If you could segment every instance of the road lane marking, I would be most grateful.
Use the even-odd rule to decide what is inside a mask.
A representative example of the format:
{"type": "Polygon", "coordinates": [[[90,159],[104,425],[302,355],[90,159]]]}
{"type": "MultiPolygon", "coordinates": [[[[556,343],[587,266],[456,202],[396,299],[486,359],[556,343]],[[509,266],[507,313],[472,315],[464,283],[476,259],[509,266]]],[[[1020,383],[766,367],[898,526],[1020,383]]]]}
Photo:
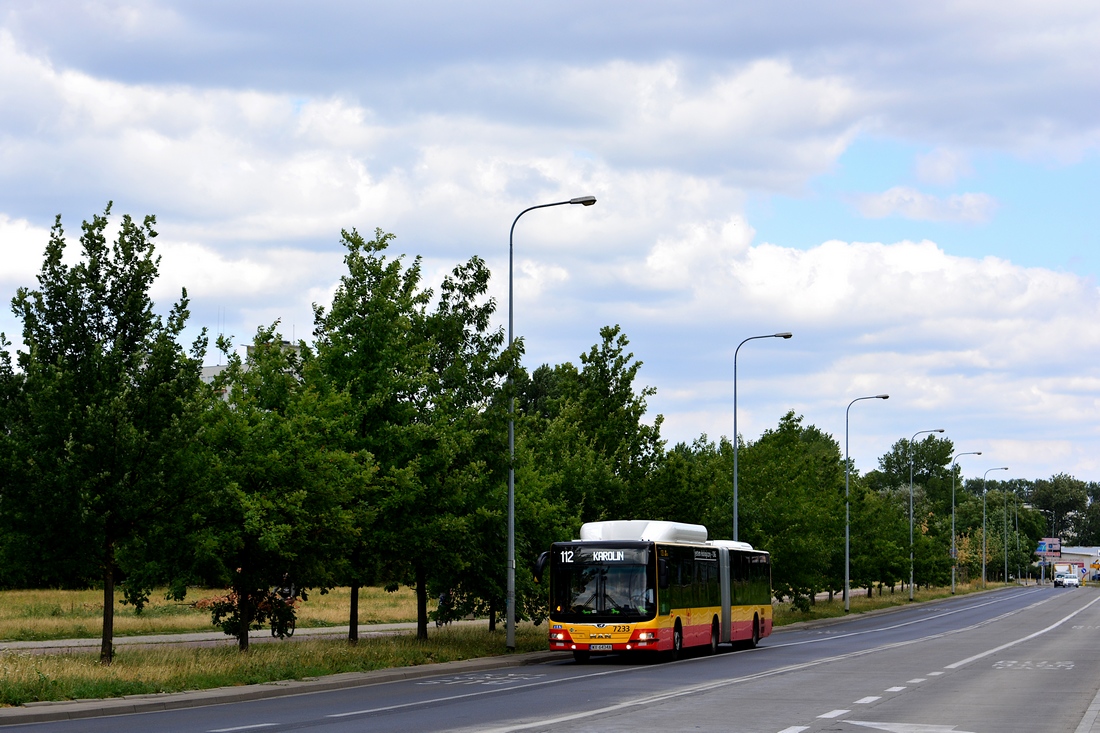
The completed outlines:
{"type": "Polygon", "coordinates": [[[849,724],[881,730],[890,733],[973,733],[966,731],[958,731],[954,725],[917,724],[903,723],[891,723],[847,720],[843,721],[849,724]]]}
{"type": "Polygon", "coordinates": [[[855,701],[854,705],[855,704],[868,704],[876,701],[881,699],[881,696],[867,696],[855,701]]]}
{"type": "Polygon", "coordinates": [[[844,709],[836,709],[821,715],[817,716],[820,719],[832,719],[837,718],[850,712],[850,710],[844,709]]]}
{"type": "Polygon", "coordinates": [[[926,674],[929,676],[939,676],[944,674],[944,672],[942,671],[933,671],[935,672],[930,672],[926,674]]]}
{"type": "MultiPolygon", "coordinates": [[[[571,713],[548,719],[544,718],[528,722],[508,724],[489,729],[479,726],[468,730],[476,730],[480,733],[507,733],[535,728],[548,728],[582,719],[590,719],[596,716],[663,702],[681,697],[708,692],[741,683],[754,681],[835,662],[859,657],[926,641],[928,637],[917,639],[894,642],[869,649],[859,650],[831,657],[818,659],[768,670],[740,677],[708,682],[650,696],[632,699],[598,708],[571,713]]],[[[345,717],[433,703],[458,698],[473,697],[501,691],[499,690],[487,691],[385,707],[340,714],[333,714],[325,717],[345,717]]],[[[546,685],[565,680],[549,680],[510,688],[516,689],[546,685]]]]}
{"type": "Polygon", "coordinates": [[[1026,636],[946,666],[945,669],[956,669],[978,660],[1038,637],[1059,627],[1100,601],[1099,596],[1084,606],[1045,628],[1026,636]]]}
{"type": "Polygon", "coordinates": [[[904,686],[896,686],[894,687],[888,688],[884,691],[887,692],[899,692],[908,689],[904,686]]]}
{"type": "MultiPolygon", "coordinates": [[[[938,619],[1010,600],[1016,595],[983,602],[942,613],[916,619],[898,624],[860,631],[834,635],[827,638],[818,638],[778,644],[768,644],[758,649],[763,650],[818,643],[883,632],[938,619]]],[[[956,630],[957,632],[968,631],[1036,607],[1053,600],[1057,596],[1049,596],[1029,605],[977,623],[967,627],[956,630]]],[[[1039,591],[1027,591],[1019,595],[1029,595],[1039,591]]],[[[942,634],[956,633],[953,631],[942,634]]],[[[934,636],[927,638],[938,638],[934,636]]]]}
{"type": "Polygon", "coordinates": [[[924,682],[928,680],[925,678],[915,678],[910,680],[909,681],[908,679],[907,684],[919,684],[924,682]]]}
{"type": "Polygon", "coordinates": [[[809,730],[809,726],[792,726],[778,732],[781,733],[801,733],[804,731],[809,730]]]}
{"type": "MultiPolygon", "coordinates": [[[[595,715],[653,703],[737,684],[907,646],[971,630],[1043,604],[1052,599],[1053,595],[1030,605],[972,625],[923,637],[896,642],[769,670],[742,677],[729,678],[652,696],[630,700],[596,709],[532,722],[502,726],[482,733],[501,733],[569,722],[595,715]]],[[[634,667],[626,669],[616,669],[521,684],[507,687],[426,699],[417,701],[332,714],[324,717],[334,719],[400,710],[510,691],[578,681],[598,677],[646,671],[647,667],[634,667]]],[[[1008,598],[985,602],[905,623],[837,636],[830,639],[863,635],[891,630],[1008,600],[1008,598]]],[[[758,651],[825,641],[819,639],[758,647],[758,651]]],[[[712,656],[670,662],[665,666],[702,662],[713,660],[712,656]]]]}
{"type": "Polygon", "coordinates": [[[258,723],[260,724],[255,724],[210,730],[208,733],[233,733],[237,731],[241,731],[272,727],[276,727],[279,723],[258,723]]]}

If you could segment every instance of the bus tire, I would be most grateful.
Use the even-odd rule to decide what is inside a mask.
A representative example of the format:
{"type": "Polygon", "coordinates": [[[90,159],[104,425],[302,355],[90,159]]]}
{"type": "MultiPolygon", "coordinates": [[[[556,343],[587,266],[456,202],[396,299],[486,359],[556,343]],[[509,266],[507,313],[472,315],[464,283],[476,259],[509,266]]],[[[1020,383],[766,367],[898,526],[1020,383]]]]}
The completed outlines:
{"type": "Polygon", "coordinates": [[[709,654],[712,655],[716,654],[718,650],[719,640],[719,627],[717,618],[715,617],[712,622],[712,625],[710,639],[709,654]]]}
{"type": "Polygon", "coordinates": [[[760,624],[758,615],[754,615],[752,633],[752,637],[749,643],[749,648],[756,648],[758,645],[761,638],[760,624]]]}
{"type": "Polygon", "coordinates": [[[588,650],[574,650],[573,655],[575,662],[579,664],[585,664],[590,660],[591,654],[588,650]]]}
{"type": "Polygon", "coordinates": [[[673,634],[673,648],[669,653],[670,661],[676,661],[681,657],[683,652],[683,635],[681,623],[678,618],[675,623],[673,634]]]}

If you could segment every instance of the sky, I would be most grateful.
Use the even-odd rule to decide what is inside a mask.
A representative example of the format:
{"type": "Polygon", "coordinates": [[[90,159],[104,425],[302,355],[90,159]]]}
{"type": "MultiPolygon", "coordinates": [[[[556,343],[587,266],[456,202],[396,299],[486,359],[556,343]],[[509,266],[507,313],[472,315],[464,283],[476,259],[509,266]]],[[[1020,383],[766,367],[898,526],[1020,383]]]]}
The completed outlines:
{"type": "Polygon", "coordinates": [[[278,320],[285,338],[311,338],[313,303],[326,305],[342,272],[341,229],[393,232],[393,256],[422,257],[427,286],[475,254],[492,268],[499,326],[507,322],[508,229],[528,206],[594,195],[597,205],[543,208],[521,216],[515,227],[515,329],[525,340],[527,368],[572,361],[598,341],[600,326],[620,324],[642,366],[637,387],[652,386],[649,419],[661,413],[667,444],[732,435],[735,352],[738,432],[752,442],[790,410],[835,437],[864,472],[898,440],[941,427],[956,447],[964,476],[1043,478],[1061,472],[1100,481],[1100,238],[1100,5],[1094,2],[807,3],[499,2],[36,2],[0,1],[0,326],[18,349],[22,327],[6,305],[19,287],[32,286],[56,215],[76,245],[80,224],[113,203],[114,216],[156,214],[161,273],[153,294],[162,313],[188,288],[192,337],[203,327],[247,343],[258,327],[278,320]],[[784,339],[743,339],[786,331],[784,339]]]}

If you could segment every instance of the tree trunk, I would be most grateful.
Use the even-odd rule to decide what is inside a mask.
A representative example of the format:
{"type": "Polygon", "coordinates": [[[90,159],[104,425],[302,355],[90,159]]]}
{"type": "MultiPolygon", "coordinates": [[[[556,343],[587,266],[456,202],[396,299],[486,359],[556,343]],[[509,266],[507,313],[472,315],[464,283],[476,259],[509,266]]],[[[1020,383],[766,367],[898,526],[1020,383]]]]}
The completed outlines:
{"type": "Polygon", "coordinates": [[[103,580],[103,616],[100,659],[100,663],[105,666],[110,665],[113,660],[114,581],[114,565],[113,546],[108,542],[103,580]]]}
{"type": "Polygon", "coordinates": [[[238,593],[238,612],[240,623],[238,630],[238,648],[239,652],[247,652],[249,649],[249,631],[253,615],[253,603],[251,595],[243,591],[238,593]]]}
{"type": "Polygon", "coordinates": [[[495,632],[497,619],[496,618],[496,610],[494,601],[490,601],[489,606],[489,632],[495,632]]]}
{"type": "Polygon", "coordinates": [[[415,569],[416,581],[417,611],[417,640],[426,640],[428,636],[427,630],[428,626],[427,605],[426,573],[422,565],[418,564],[415,569]]]}
{"type": "Polygon", "coordinates": [[[349,626],[348,641],[349,645],[356,645],[358,641],[358,623],[359,583],[352,583],[350,587],[350,603],[349,626]]]}

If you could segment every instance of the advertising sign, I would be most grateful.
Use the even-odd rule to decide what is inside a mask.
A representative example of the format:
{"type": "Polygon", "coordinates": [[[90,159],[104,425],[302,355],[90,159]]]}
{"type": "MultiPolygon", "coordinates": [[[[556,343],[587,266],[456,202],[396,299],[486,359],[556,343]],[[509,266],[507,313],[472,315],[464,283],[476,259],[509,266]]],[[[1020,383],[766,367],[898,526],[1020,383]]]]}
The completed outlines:
{"type": "Polygon", "coordinates": [[[1039,557],[1048,559],[1061,558],[1061,543],[1060,538],[1044,538],[1040,540],[1036,553],[1039,557]]]}

